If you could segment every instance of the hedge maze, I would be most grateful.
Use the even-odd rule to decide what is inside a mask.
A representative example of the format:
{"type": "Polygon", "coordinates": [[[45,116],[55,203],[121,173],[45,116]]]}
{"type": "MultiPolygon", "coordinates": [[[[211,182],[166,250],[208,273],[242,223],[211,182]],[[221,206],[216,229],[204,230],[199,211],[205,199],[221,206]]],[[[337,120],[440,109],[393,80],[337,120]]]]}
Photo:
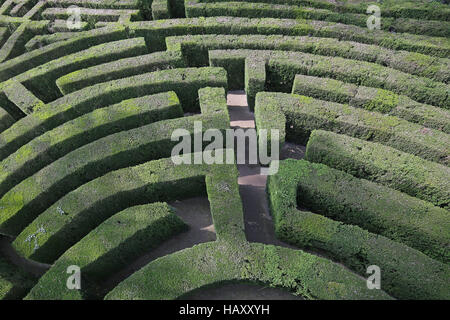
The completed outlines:
{"type": "MultiPolygon", "coordinates": [[[[48,266],[39,276],[17,265],[0,248],[0,299],[178,299],[205,288],[230,282],[247,283],[276,287],[308,299],[450,299],[450,6],[440,1],[413,0],[364,1],[294,0],[0,0],[0,239],[23,259],[48,266]],[[303,160],[280,160],[277,174],[267,176],[266,197],[276,237],[284,246],[248,241],[237,164],[175,164],[171,158],[174,130],[184,129],[184,137],[195,138],[195,123],[202,122],[202,133],[214,128],[223,133],[231,126],[226,94],[233,90],[245,90],[250,111],[254,114],[259,149],[272,142],[282,150],[288,144],[307,147],[303,160]],[[207,197],[216,239],[156,258],[107,289],[109,279],[142,256],[190,228],[170,203],[196,197],[207,197]],[[368,289],[366,269],[373,264],[381,269],[381,289],[368,289]],[[371,30],[367,24],[369,5],[377,5],[381,13],[381,30],[371,30]],[[77,265],[81,273],[81,288],[68,288],[68,267],[77,265]],[[261,130],[279,129],[279,136],[264,137],[261,130]]],[[[235,151],[223,143],[216,151],[235,157],[235,151]]],[[[204,156],[207,143],[202,142],[203,151],[185,154],[192,159],[204,156]]]]}

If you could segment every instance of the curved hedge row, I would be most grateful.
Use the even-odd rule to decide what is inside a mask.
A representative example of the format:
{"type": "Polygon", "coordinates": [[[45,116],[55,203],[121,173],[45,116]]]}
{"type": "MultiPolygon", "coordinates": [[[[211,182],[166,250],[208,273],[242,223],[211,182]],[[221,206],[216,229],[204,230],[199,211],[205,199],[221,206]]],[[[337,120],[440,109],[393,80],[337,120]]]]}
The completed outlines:
{"type": "Polygon", "coordinates": [[[168,51],[182,51],[190,66],[200,66],[208,63],[208,50],[223,49],[281,50],[286,51],[296,51],[327,56],[338,56],[345,58],[371,62],[390,67],[397,70],[416,75],[430,78],[437,81],[448,82],[450,78],[450,59],[429,56],[424,54],[393,50],[384,48],[377,45],[370,45],[361,43],[330,38],[321,38],[306,36],[268,35],[241,35],[203,34],[201,35],[189,35],[166,37],[166,46],[168,51]]]}
{"type": "Polygon", "coordinates": [[[84,145],[106,136],[120,131],[133,129],[154,122],[166,119],[183,117],[183,111],[175,93],[172,91],[163,93],[125,100],[117,104],[95,110],[80,117],[76,118],[42,134],[20,148],[0,163],[0,197],[15,185],[57,159],[84,145]]]}
{"type": "Polygon", "coordinates": [[[450,238],[449,230],[448,211],[421,200],[387,187],[365,180],[356,178],[348,174],[321,164],[312,164],[306,161],[300,161],[298,167],[299,173],[297,200],[300,205],[308,208],[313,211],[347,224],[353,224],[372,232],[386,237],[417,249],[431,257],[447,263],[450,259],[448,245],[450,238]]]}
{"type": "MultiPolygon", "coordinates": [[[[129,22],[123,25],[128,27],[130,33],[137,37],[145,37],[147,43],[153,45],[149,49],[155,51],[165,50],[165,38],[169,36],[204,34],[237,34],[241,35],[252,34],[302,36],[308,35],[318,37],[335,38],[343,40],[355,41],[368,44],[374,44],[390,49],[412,51],[446,58],[450,57],[450,40],[442,37],[433,37],[409,34],[396,34],[354,26],[323,21],[262,18],[214,17],[176,19],[152,21],[129,22]]],[[[111,25],[115,27],[115,23],[96,23],[97,27],[111,25]]]]}
{"type": "MultiPolygon", "coordinates": [[[[121,9],[100,9],[88,8],[80,7],[80,15],[82,20],[92,22],[90,23],[101,21],[120,21],[120,18],[133,19],[138,21],[140,14],[139,10],[121,9]]],[[[46,8],[41,14],[42,18],[49,20],[54,20],[58,19],[66,21],[70,18],[71,14],[67,9],[63,8],[46,8]]]]}
{"type": "Polygon", "coordinates": [[[145,163],[141,165],[117,170],[89,182],[64,196],[51,206],[22,231],[14,241],[13,245],[17,252],[25,257],[38,261],[51,263],[102,221],[119,211],[131,206],[158,201],[170,201],[197,196],[205,194],[205,169],[198,165],[194,169],[190,166],[184,165],[175,166],[170,163],[171,159],[163,159],[145,163]],[[27,238],[37,230],[41,225],[46,232],[40,234],[37,240],[38,246],[34,247],[27,242],[27,238]],[[59,215],[58,208],[63,212],[59,215]]]}
{"type": "MultiPolygon", "coordinates": [[[[238,17],[259,18],[263,17],[268,18],[305,19],[321,20],[347,24],[363,27],[367,26],[368,15],[364,12],[364,14],[352,13],[345,12],[327,9],[322,9],[293,5],[292,2],[286,4],[268,3],[249,0],[248,2],[240,1],[213,1],[191,0],[185,2],[186,16],[190,18],[204,16],[208,17],[213,16],[229,16],[238,17]]],[[[400,32],[404,32],[434,36],[439,36],[446,37],[450,36],[450,23],[445,21],[420,20],[408,18],[398,19],[386,17],[383,16],[381,26],[382,30],[400,32]]]]}
{"type": "Polygon", "coordinates": [[[401,72],[393,69],[366,62],[350,60],[337,57],[320,57],[307,54],[299,55],[294,58],[276,58],[270,59],[267,66],[268,82],[275,86],[288,87],[286,91],[291,91],[292,85],[296,74],[305,74],[313,76],[328,77],[347,82],[370,87],[382,88],[400,94],[405,95],[419,102],[426,103],[447,109],[450,109],[450,89],[449,85],[438,82],[425,78],[419,77],[401,72]]]}
{"type": "Polygon", "coordinates": [[[15,121],[13,117],[5,110],[1,107],[0,108],[0,133],[9,128],[15,121]]]}
{"type": "Polygon", "coordinates": [[[11,263],[0,253],[0,300],[7,299],[21,299],[27,292],[35,283],[35,280],[28,274],[16,266],[11,263]]]}
{"type": "Polygon", "coordinates": [[[54,43],[33,51],[24,54],[4,62],[0,66],[0,81],[4,81],[28,70],[53,60],[88,48],[91,46],[127,38],[126,32],[124,26],[108,26],[106,27],[88,31],[80,32],[78,37],[64,41],[54,43]]]}
{"type": "MultiPolygon", "coordinates": [[[[46,102],[51,101],[61,96],[61,94],[55,84],[56,79],[67,73],[80,69],[103,63],[112,61],[123,58],[141,55],[148,52],[145,42],[143,38],[134,38],[122,40],[114,41],[97,45],[57,59],[48,62],[14,77],[14,80],[22,83],[34,93],[46,102]]],[[[8,80],[0,85],[0,88],[4,87],[12,80],[8,80]]]]}
{"type": "Polygon", "coordinates": [[[433,106],[419,103],[414,101],[406,96],[398,95],[390,91],[382,89],[359,86],[333,79],[302,75],[296,75],[294,81],[292,89],[292,94],[300,94],[323,100],[341,103],[346,103],[354,107],[358,107],[391,115],[400,117],[408,121],[418,123],[424,126],[442,131],[448,134],[450,133],[450,112],[433,106]]]}
{"type": "MultiPolygon", "coordinates": [[[[367,8],[371,3],[379,6],[384,16],[398,18],[410,18],[450,21],[450,10],[447,6],[436,1],[419,0],[384,0],[383,2],[375,1],[351,1],[339,2],[332,0],[252,0],[249,2],[256,3],[286,4],[302,6],[309,6],[313,8],[325,9],[345,13],[353,13],[366,14],[367,8]]],[[[230,0],[199,0],[203,3],[215,3],[230,2],[230,0]]],[[[234,0],[234,2],[247,2],[250,0],[234,0]]]]}
{"type": "Polygon", "coordinates": [[[450,290],[447,284],[450,277],[450,268],[446,265],[430,258],[416,250],[382,236],[370,233],[357,226],[344,224],[314,213],[296,209],[298,192],[297,187],[303,177],[304,172],[310,170],[324,171],[324,166],[316,165],[304,161],[286,160],[281,162],[277,175],[269,176],[267,187],[271,211],[275,221],[276,234],[282,240],[302,248],[315,249],[341,262],[362,276],[366,276],[366,268],[370,265],[378,265],[382,271],[382,284],[383,290],[397,298],[404,299],[448,299],[450,295],[450,290]]]}
{"type": "Polygon", "coordinates": [[[56,84],[60,90],[65,95],[92,85],[103,82],[122,78],[148,72],[152,72],[166,69],[187,67],[180,52],[155,52],[149,54],[122,59],[78,70],[67,74],[57,79],[56,84]]]}
{"type": "Polygon", "coordinates": [[[274,128],[280,130],[280,143],[284,143],[285,135],[291,141],[302,144],[306,143],[312,130],[321,129],[341,133],[358,138],[381,143],[426,159],[448,165],[450,160],[449,156],[450,136],[440,131],[424,128],[417,124],[411,123],[399,118],[344,105],[315,99],[300,95],[270,92],[259,92],[256,96],[255,119],[257,130],[274,128]]]}
{"type": "MultiPolygon", "coordinates": [[[[32,176],[24,180],[6,193],[0,200],[0,206],[5,207],[0,217],[0,232],[10,235],[17,235],[31,220],[66,193],[93,179],[110,171],[162,157],[169,157],[173,147],[179,142],[170,140],[174,129],[185,129],[193,136],[194,122],[203,121],[203,131],[210,129],[224,130],[230,126],[227,112],[213,112],[200,115],[161,121],[126,131],[119,132],[105,137],[83,146],[69,153],[42,169],[32,176]]],[[[225,99],[223,90],[222,99],[225,99]]]]}
{"type": "Polygon", "coordinates": [[[380,290],[368,290],[365,281],[341,266],[330,261],[301,251],[261,244],[245,242],[241,243],[217,241],[210,243],[204,243],[160,258],[150,263],[122,282],[104,298],[108,300],[132,299],[137,300],[147,300],[176,299],[193,290],[207,286],[216,285],[226,282],[247,282],[267,284],[274,287],[286,288],[296,295],[300,295],[310,299],[353,299],[357,300],[390,299],[388,295],[380,290]]]}
{"type": "Polygon", "coordinates": [[[346,172],[358,177],[373,181],[403,192],[420,199],[428,201],[437,206],[450,209],[450,183],[448,177],[450,177],[450,168],[415,156],[377,143],[370,142],[331,132],[319,130],[314,130],[310,137],[306,148],[305,159],[312,162],[317,162],[346,172]]]}
{"type": "Polygon", "coordinates": [[[61,300],[71,299],[70,300],[95,297],[95,284],[105,279],[125,266],[127,261],[132,261],[148,250],[153,248],[172,236],[186,229],[187,225],[173,213],[172,209],[165,203],[157,202],[128,208],[114,215],[103,222],[68,250],[57,260],[49,271],[40,278],[38,282],[24,299],[31,300],[37,299],[42,300],[54,299],[61,300]],[[80,267],[82,277],[81,290],[71,290],[67,288],[66,283],[68,275],[65,270],[72,265],[80,267]]]}
{"type": "Polygon", "coordinates": [[[265,87],[273,91],[291,92],[294,79],[297,74],[331,78],[354,84],[386,89],[409,97],[417,101],[449,109],[450,105],[449,85],[426,78],[416,76],[368,62],[351,60],[338,57],[328,57],[296,52],[239,49],[234,50],[209,50],[209,60],[211,66],[224,67],[231,76],[232,71],[239,79],[243,79],[242,74],[245,58],[254,58],[265,62],[266,72],[265,87]]]}
{"type": "Polygon", "coordinates": [[[123,100],[159,92],[174,90],[179,98],[185,112],[198,110],[197,90],[205,86],[220,87],[227,87],[226,72],[221,68],[207,68],[192,68],[165,70],[109,81],[91,86],[67,95],[48,104],[17,122],[8,129],[0,134],[0,160],[4,159],[23,145],[44,132],[52,129],[74,118],[99,108],[117,103],[123,100]]]}

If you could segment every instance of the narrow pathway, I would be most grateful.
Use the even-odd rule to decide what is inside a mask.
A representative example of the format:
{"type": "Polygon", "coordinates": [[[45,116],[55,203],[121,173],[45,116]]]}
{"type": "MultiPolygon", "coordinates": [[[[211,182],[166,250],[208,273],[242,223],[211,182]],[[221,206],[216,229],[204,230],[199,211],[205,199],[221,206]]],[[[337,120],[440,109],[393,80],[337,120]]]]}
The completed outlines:
{"type": "Polygon", "coordinates": [[[12,239],[8,237],[0,235],[0,255],[4,256],[8,260],[15,265],[19,267],[25,271],[36,277],[42,276],[51,266],[50,264],[46,264],[27,259],[19,255],[12,246],[11,243],[12,239]]]}
{"type": "Polygon", "coordinates": [[[202,243],[216,240],[216,235],[210,212],[209,202],[207,197],[197,197],[168,203],[176,209],[176,214],[189,226],[188,230],[173,237],[146,253],[109,278],[100,286],[102,290],[102,294],[106,294],[122,281],[152,261],[158,258],[193,246],[202,243]]]}
{"type": "MultiPolygon", "coordinates": [[[[239,176],[238,181],[240,193],[243,205],[245,228],[246,237],[248,241],[293,248],[295,248],[277,239],[275,235],[274,224],[269,210],[266,191],[267,176],[260,174],[261,165],[238,164],[239,176]]],[[[227,101],[230,118],[230,124],[231,128],[236,129],[240,128],[245,129],[255,129],[254,115],[249,109],[244,91],[230,91],[227,97],[227,101]]]]}

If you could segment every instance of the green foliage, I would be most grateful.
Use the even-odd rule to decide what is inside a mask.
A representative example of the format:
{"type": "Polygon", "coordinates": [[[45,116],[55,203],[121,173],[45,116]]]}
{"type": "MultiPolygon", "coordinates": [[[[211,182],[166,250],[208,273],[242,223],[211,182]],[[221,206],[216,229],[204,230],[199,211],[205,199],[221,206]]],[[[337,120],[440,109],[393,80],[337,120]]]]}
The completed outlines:
{"type": "MultiPolygon", "coordinates": [[[[297,197],[302,197],[303,193],[307,192],[303,186],[307,183],[311,183],[310,176],[315,175],[319,177],[319,182],[323,182],[323,177],[328,175],[331,169],[321,165],[312,164],[305,161],[285,160],[280,163],[278,174],[269,177],[267,187],[271,211],[275,221],[276,234],[282,240],[301,248],[317,250],[329,257],[344,264],[348,267],[361,275],[366,277],[366,270],[369,265],[378,265],[382,271],[382,288],[388,293],[397,298],[404,299],[448,299],[450,292],[446,284],[450,274],[450,269],[447,265],[432,259],[417,250],[383,236],[369,232],[355,225],[344,224],[330,219],[322,215],[297,209],[297,197]]],[[[338,178],[327,183],[339,188],[345,182],[338,178]]],[[[322,202],[320,193],[315,193],[312,197],[310,202],[322,202]]],[[[336,205],[337,215],[341,215],[344,205],[336,205]]],[[[348,192],[343,196],[355,198],[355,193],[348,192]]],[[[365,198],[364,190],[360,190],[358,194],[365,198]]],[[[360,219],[368,217],[364,213],[360,219]]],[[[306,202],[299,202],[303,207],[306,202]]],[[[326,184],[325,189],[330,190],[326,184]]],[[[395,214],[394,210],[389,213],[395,214]]]]}

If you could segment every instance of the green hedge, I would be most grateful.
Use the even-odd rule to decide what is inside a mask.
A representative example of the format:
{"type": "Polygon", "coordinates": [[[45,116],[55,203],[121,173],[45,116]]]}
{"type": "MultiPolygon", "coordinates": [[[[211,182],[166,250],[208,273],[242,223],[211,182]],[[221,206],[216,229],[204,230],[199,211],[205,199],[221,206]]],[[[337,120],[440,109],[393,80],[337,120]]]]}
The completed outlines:
{"type": "Polygon", "coordinates": [[[264,60],[262,60],[252,57],[250,57],[245,59],[245,91],[247,96],[247,100],[250,110],[254,111],[255,100],[256,94],[259,92],[264,91],[266,75],[265,64],[264,60]]]}
{"type": "Polygon", "coordinates": [[[446,133],[450,133],[450,112],[430,105],[423,104],[416,102],[405,96],[398,95],[390,91],[382,89],[359,86],[332,79],[301,75],[296,74],[291,93],[304,95],[324,100],[342,103],[347,103],[351,106],[364,108],[370,111],[375,111],[400,117],[411,122],[418,123],[426,127],[440,130],[446,133]]]}
{"type": "MultiPolygon", "coordinates": [[[[237,17],[258,18],[307,19],[320,20],[355,25],[365,28],[367,25],[368,14],[351,13],[334,10],[313,8],[296,5],[292,5],[292,3],[285,4],[249,2],[225,1],[212,2],[197,0],[186,1],[185,7],[186,9],[186,16],[190,18],[194,17],[229,16],[237,17]]],[[[383,16],[381,26],[381,30],[400,32],[404,32],[435,36],[447,37],[450,36],[450,24],[445,21],[432,21],[412,19],[408,18],[398,19],[383,16]]]]}
{"type": "Polygon", "coordinates": [[[5,110],[1,107],[0,108],[0,133],[9,128],[15,121],[13,117],[5,110]]]}
{"type": "Polygon", "coordinates": [[[339,56],[345,58],[377,63],[397,70],[416,75],[430,78],[437,81],[448,82],[450,78],[450,60],[412,52],[391,50],[375,45],[371,45],[329,38],[321,38],[306,36],[299,37],[282,35],[189,35],[166,37],[166,46],[168,51],[182,51],[190,66],[200,66],[208,63],[208,50],[219,49],[243,49],[297,51],[328,56],[339,56]]]}
{"type": "Polygon", "coordinates": [[[88,298],[96,296],[95,288],[97,283],[104,280],[125,266],[127,262],[132,261],[150,249],[154,248],[167,239],[187,228],[183,221],[175,215],[170,207],[165,203],[155,203],[131,207],[115,214],[103,222],[61,256],[47,273],[40,278],[38,283],[29,293],[25,299],[30,300],[50,300],[55,299],[59,300],[88,298]],[[81,290],[73,290],[67,289],[66,283],[68,275],[65,270],[72,265],[80,267],[82,277],[81,290]]]}
{"type": "Polygon", "coordinates": [[[106,82],[94,85],[72,93],[52,102],[17,122],[7,130],[0,134],[0,161],[5,158],[22,146],[37,136],[60,125],[65,122],[96,109],[116,103],[126,99],[137,97],[159,92],[175,91],[179,98],[185,112],[198,111],[197,90],[205,86],[220,87],[227,87],[226,72],[221,68],[206,68],[185,68],[159,71],[106,82]]]}
{"type": "Polygon", "coordinates": [[[21,299],[30,289],[36,281],[28,274],[15,265],[10,262],[0,253],[0,300],[21,299]]]}
{"type": "Polygon", "coordinates": [[[430,104],[439,107],[450,109],[449,85],[431,80],[426,78],[416,76],[368,62],[350,60],[337,57],[323,57],[307,54],[299,54],[295,57],[285,58],[279,57],[270,59],[267,66],[267,81],[269,86],[289,92],[291,91],[293,82],[296,74],[304,74],[312,76],[327,77],[363,86],[381,88],[392,91],[398,94],[405,95],[419,102],[430,104]]]}
{"type": "MultiPolygon", "coordinates": [[[[87,8],[98,9],[134,9],[138,8],[140,0],[122,0],[120,1],[102,0],[100,1],[91,1],[83,2],[83,7],[87,8]]],[[[66,8],[74,4],[78,0],[47,0],[47,2],[53,6],[57,5],[60,7],[66,8]]]]}
{"type": "Polygon", "coordinates": [[[0,81],[4,81],[28,70],[44,64],[50,61],[88,48],[95,45],[127,38],[126,32],[124,26],[108,26],[108,27],[81,32],[78,32],[79,36],[75,38],[51,44],[42,48],[26,53],[18,57],[8,60],[0,65],[0,81]]]}
{"type": "Polygon", "coordinates": [[[382,287],[384,291],[399,299],[448,299],[450,295],[450,290],[447,284],[450,276],[450,269],[447,265],[432,259],[416,250],[378,235],[366,231],[356,226],[344,224],[314,213],[297,209],[297,186],[302,179],[304,171],[313,170],[323,172],[324,168],[302,161],[286,160],[281,162],[278,173],[268,177],[267,187],[271,212],[274,217],[277,237],[284,241],[302,248],[316,250],[337,261],[341,262],[364,277],[367,277],[366,270],[369,265],[377,265],[381,268],[382,287]]]}
{"type": "Polygon", "coordinates": [[[170,19],[171,17],[169,7],[169,0],[153,0],[151,6],[152,16],[153,20],[166,19],[170,19]]]}
{"type": "MultiPolygon", "coordinates": [[[[77,70],[127,57],[139,56],[148,52],[145,42],[143,38],[134,38],[115,41],[97,45],[89,48],[51,61],[23,73],[13,79],[22,83],[41,99],[47,102],[59,98],[61,94],[55,84],[56,79],[66,74],[77,70]]],[[[0,87],[2,87],[8,82],[4,82],[0,87]]]]}
{"type": "Polygon", "coordinates": [[[450,257],[448,246],[450,235],[448,231],[450,229],[447,210],[434,206],[430,203],[410,196],[395,190],[366,180],[356,178],[349,174],[326,166],[322,164],[313,164],[302,160],[297,167],[299,178],[297,188],[297,200],[298,204],[311,210],[347,224],[353,224],[374,233],[379,234],[398,242],[403,243],[445,263],[449,263],[450,257]]]}
{"type": "Polygon", "coordinates": [[[21,55],[25,50],[24,44],[27,42],[37,34],[41,34],[47,31],[48,23],[47,21],[36,21],[32,22],[28,21],[25,21],[13,31],[5,42],[2,46],[0,50],[0,63],[14,58],[21,55]]]}
{"type": "Polygon", "coordinates": [[[158,201],[173,201],[205,194],[205,176],[208,172],[204,165],[173,165],[171,158],[147,162],[137,166],[113,171],[101,177],[91,181],[64,196],[42,213],[14,240],[13,245],[19,254],[37,261],[45,261],[51,263],[92,229],[114,213],[131,206],[158,201]],[[37,235],[37,246],[27,240],[31,234],[35,233],[41,226],[45,231],[37,235]]]}
{"type": "Polygon", "coordinates": [[[369,290],[366,285],[366,281],[333,262],[301,251],[255,243],[238,243],[218,241],[201,244],[160,258],[150,263],[123,281],[106,296],[106,300],[118,300],[125,299],[146,300],[177,299],[194,290],[210,286],[217,286],[227,282],[249,282],[287,289],[294,294],[310,299],[353,299],[357,300],[390,299],[388,295],[381,290],[369,290]]]}
{"type": "Polygon", "coordinates": [[[319,129],[345,134],[356,138],[378,142],[421,157],[425,159],[449,165],[449,157],[450,136],[440,131],[432,129],[425,129],[421,126],[393,116],[384,115],[377,112],[371,112],[364,109],[351,107],[346,105],[314,99],[310,97],[283,93],[261,92],[256,95],[255,118],[257,129],[283,129],[280,133],[280,143],[284,143],[285,137],[284,131],[286,131],[286,140],[305,145],[312,130],[319,129]]]}
{"type": "Polygon", "coordinates": [[[357,177],[369,180],[385,185],[413,196],[430,202],[437,206],[450,209],[450,189],[449,184],[450,168],[436,163],[427,161],[413,155],[376,143],[370,142],[331,132],[319,130],[314,130],[310,136],[306,150],[305,157],[308,161],[322,163],[326,165],[349,173],[357,177]]]}
{"type": "Polygon", "coordinates": [[[381,88],[392,91],[398,94],[406,95],[417,101],[449,109],[450,105],[449,85],[426,78],[412,75],[373,63],[351,60],[338,57],[322,56],[296,52],[261,50],[238,49],[234,50],[209,50],[209,61],[211,66],[219,66],[227,69],[227,73],[233,72],[238,81],[243,78],[244,62],[246,58],[255,58],[266,61],[266,79],[265,88],[274,91],[291,92],[296,74],[304,74],[312,76],[333,78],[342,81],[364,86],[381,88]],[[231,68],[225,68],[231,64],[231,68]]]}
{"type": "Polygon", "coordinates": [[[74,38],[79,37],[79,33],[77,32],[54,32],[56,33],[48,34],[38,35],[34,37],[25,44],[25,48],[27,51],[31,51],[45,46],[54,43],[61,41],[68,40],[74,38]]]}
{"type": "MultiPolygon", "coordinates": [[[[137,20],[139,17],[139,10],[121,9],[95,9],[80,7],[81,20],[86,21],[92,24],[99,21],[118,21],[123,16],[131,16],[132,20],[137,20]]],[[[71,14],[66,8],[51,7],[46,9],[41,13],[42,19],[53,20],[62,20],[66,21],[70,18],[71,14]]]]}
{"type": "MultiPolygon", "coordinates": [[[[395,34],[383,31],[371,31],[365,28],[322,21],[265,18],[213,17],[171,19],[154,21],[136,22],[126,23],[130,33],[137,37],[146,37],[146,43],[151,44],[150,51],[161,51],[165,49],[165,38],[169,36],[204,34],[237,34],[241,35],[254,34],[261,34],[270,35],[275,34],[293,36],[310,36],[341,39],[376,45],[391,49],[412,51],[442,57],[450,57],[450,39],[439,37],[432,37],[420,35],[404,34],[395,34]]],[[[96,24],[100,26],[109,24],[96,24]]]]}
{"type": "MultiPolygon", "coordinates": [[[[349,1],[339,2],[327,0],[253,0],[250,2],[257,3],[284,4],[303,6],[308,6],[314,8],[326,9],[343,13],[355,13],[366,14],[367,7],[371,4],[379,6],[382,12],[382,17],[407,18],[414,18],[426,20],[437,20],[450,21],[450,10],[448,6],[437,1],[419,0],[384,0],[383,2],[377,1],[365,1],[361,2],[355,1],[349,1]]],[[[200,3],[215,3],[230,2],[230,0],[201,0],[200,3]]],[[[234,0],[234,2],[239,2],[243,1],[248,2],[248,0],[234,0]]]]}
{"type": "Polygon", "coordinates": [[[34,109],[42,107],[45,104],[39,99],[22,84],[15,80],[9,80],[3,83],[3,91],[7,99],[13,103],[19,110],[25,114],[28,114],[32,113],[34,109]]]}
{"type": "Polygon", "coordinates": [[[169,92],[129,99],[108,107],[97,109],[92,112],[65,123],[53,129],[42,134],[20,148],[0,163],[0,197],[15,185],[36,172],[59,158],[80,147],[110,134],[143,126],[160,120],[183,117],[183,112],[175,92],[169,92]]]}
{"type": "Polygon", "coordinates": [[[195,121],[203,121],[203,130],[212,129],[224,130],[229,127],[228,116],[221,112],[161,121],[130,130],[113,134],[81,147],[57,160],[30,177],[24,180],[6,193],[0,200],[0,206],[5,207],[0,217],[0,232],[10,235],[17,235],[31,220],[66,193],[93,179],[110,171],[162,157],[169,157],[173,148],[179,141],[171,141],[171,135],[175,129],[185,128],[192,136],[195,121]]]}
{"type": "Polygon", "coordinates": [[[79,70],[67,74],[56,80],[56,84],[63,94],[67,94],[95,84],[103,82],[107,79],[109,81],[144,73],[173,68],[181,68],[186,66],[182,56],[180,52],[156,52],[150,54],[126,58],[79,70]]]}

